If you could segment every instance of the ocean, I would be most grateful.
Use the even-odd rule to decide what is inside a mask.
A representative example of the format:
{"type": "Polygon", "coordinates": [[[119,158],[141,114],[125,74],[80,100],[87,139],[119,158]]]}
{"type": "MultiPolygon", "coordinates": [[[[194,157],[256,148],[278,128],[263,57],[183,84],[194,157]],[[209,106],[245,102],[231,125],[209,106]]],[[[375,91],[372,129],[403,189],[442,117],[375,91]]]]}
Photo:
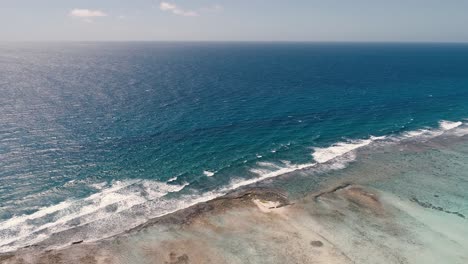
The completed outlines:
{"type": "MultiPolygon", "coordinates": [[[[381,146],[425,142],[446,135],[464,137],[468,131],[468,45],[432,43],[207,43],[158,42],[84,43],[0,43],[0,252],[11,251],[61,234],[70,241],[91,241],[118,234],[154,218],[225,194],[240,187],[267,182],[273,186],[288,188],[299,197],[328,179],[344,173],[350,165],[358,166],[360,156],[379,158],[381,146]]],[[[394,165],[392,171],[412,165],[400,155],[405,150],[390,146],[384,164],[406,164],[401,167],[394,165]]],[[[442,151],[431,157],[433,164],[448,164],[453,153],[442,151]]],[[[422,157],[417,164],[428,169],[422,157]]]]}

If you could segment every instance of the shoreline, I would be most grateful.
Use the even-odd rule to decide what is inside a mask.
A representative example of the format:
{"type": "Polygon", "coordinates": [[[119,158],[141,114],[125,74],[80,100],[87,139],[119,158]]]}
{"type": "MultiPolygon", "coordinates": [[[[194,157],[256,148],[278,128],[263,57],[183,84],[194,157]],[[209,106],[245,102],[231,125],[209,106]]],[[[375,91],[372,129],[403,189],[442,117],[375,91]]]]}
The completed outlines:
{"type": "Polygon", "coordinates": [[[47,239],[38,243],[32,244],[12,251],[0,253],[0,257],[4,255],[10,255],[23,250],[35,249],[48,251],[53,250],[64,250],[71,246],[79,244],[91,244],[114,239],[132,234],[154,225],[163,224],[176,224],[181,225],[188,224],[195,218],[205,213],[216,212],[227,208],[219,205],[220,203],[222,204],[227,201],[241,201],[240,204],[253,198],[280,202],[281,206],[291,205],[285,192],[279,189],[263,187],[242,187],[221,196],[180,209],[174,212],[150,219],[146,222],[125,231],[119,234],[93,241],[73,241],[60,247],[49,249],[51,245],[47,243],[47,239]]]}
{"type": "MultiPolygon", "coordinates": [[[[433,232],[435,225],[427,226],[420,235],[419,226],[428,224],[424,217],[417,219],[404,209],[406,205],[425,216],[441,217],[454,223],[454,227],[444,234],[444,243],[451,243],[459,253],[453,255],[457,261],[448,263],[463,263],[468,257],[459,247],[468,249],[468,245],[453,240],[452,232],[468,233],[468,228],[457,230],[461,225],[466,224],[466,219],[417,202],[400,200],[396,195],[371,187],[347,182],[333,185],[295,201],[290,201],[282,190],[267,188],[246,188],[206,202],[201,203],[155,219],[121,234],[94,242],[75,241],[63,248],[46,250],[39,245],[21,249],[14,252],[0,254],[0,262],[5,264],[20,263],[171,263],[348,263],[419,263],[410,253],[417,249],[422,250],[428,254],[435,249],[431,240],[424,241],[426,231],[432,236],[439,236],[440,230],[433,232]],[[236,243],[224,244],[225,240],[242,241],[237,246],[246,244],[254,247],[257,253],[252,255],[248,248],[241,246],[242,258],[232,259],[231,247],[236,243]],[[266,250],[258,259],[255,255],[266,250]],[[245,256],[248,260],[254,257],[255,261],[246,261],[245,256]]],[[[442,251],[437,251],[435,260],[426,259],[427,263],[435,263],[448,256],[442,251]]]]}
{"type": "MultiPolygon", "coordinates": [[[[303,190],[301,196],[309,194],[312,190],[317,191],[328,177],[332,178],[342,170],[363,157],[369,155],[387,145],[393,145],[404,146],[410,144],[417,149],[421,147],[419,143],[424,144],[428,141],[439,141],[438,137],[442,135],[455,135],[459,136],[467,133],[467,127],[460,121],[455,122],[441,120],[438,127],[430,128],[423,128],[405,133],[378,137],[370,136],[364,139],[344,140],[323,148],[314,148],[312,155],[315,162],[292,164],[286,161],[272,162],[259,162],[247,172],[254,174],[246,177],[234,177],[213,190],[199,193],[196,188],[185,182],[180,182],[173,185],[162,182],[145,179],[112,182],[86,198],[64,200],[58,204],[42,207],[31,215],[20,215],[3,222],[9,228],[2,231],[7,236],[2,237],[2,252],[12,251],[33,244],[40,244],[43,240],[67,234],[70,239],[64,239],[65,235],[55,244],[58,246],[65,245],[75,241],[93,241],[114,236],[145,223],[154,218],[173,213],[179,210],[200,202],[204,202],[250,186],[263,186],[272,187],[268,183],[280,189],[292,183],[281,179],[296,178],[296,175],[305,175],[313,180],[305,179],[307,184],[295,187],[303,190]],[[102,225],[105,219],[112,220],[102,225]],[[276,186],[274,182],[283,182],[276,186]],[[54,219],[48,221],[49,216],[54,219]]],[[[352,178],[358,182],[367,176],[361,174],[352,178]]],[[[349,177],[347,174],[339,177],[349,177]]],[[[395,148],[391,151],[400,151],[395,148]]]]}
{"type": "Polygon", "coordinates": [[[371,150],[359,150],[360,159],[344,169],[327,171],[317,186],[313,176],[280,177],[270,182],[242,187],[224,195],[153,219],[119,234],[95,241],[74,240],[57,248],[52,248],[60,240],[59,235],[73,237],[68,231],[28,247],[0,254],[0,263],[10,264],[25,263],[270,263],[466,263],[468,259],[468,214],[463,206],[467,200],[468,176],[465,163],[468,157],[468,145],[466,134],[459,137],[438,137],[427,141],[385,145],[371,150]],[[297,185],[307,190],[304,196],[292,195],[292,190],[298,191],[297,185]]]}
{"type": "MultiPolygon", "coordinates": [[[[22,263],[23,259],[20,256],[38,257],[37,263],[42,263],[46,259],[50,261],[54,259],[52,263],[63,263],[56,259],[56,255],[64,252],[68,252],[75,257],[76,251],[81,253],[86,252],[84,258],[88,258],[88,253],[95,253],[96,248],[103,246],[106,247],[116,241],[133,236],[138,236],[140,232],[159,226],[175,225],[183,228],[191,225],[210,215],[224,214],[227,210],[232,211],[246,209],[258,209],[260,214],[265,213],[270,213],[278,209],[295,205],[295,202],[291,202],[283,191],[277,189],[267,188],[244,188],[240,190],[235,190],[223,196],[204,202],[199,203],[166,215],[152,219],[145,223],[122,233],[111,237],[92,242],[74,241],[63,247],[55,249],[47,249],[47,245],[43,242],[22,248],[12,252],[0,253],[0,261],[8,261],[4,263],[22,263]],[[267,207],[271,203],[276,205],[273,207],[267,207]]],[[[322,196],[353,186],[350,182],[326,189],[320,192],[314,193],[304,199],[311,199],[315,201],[322,196]]],[[[81,261],[76,263],[100,263],[99,261],[93,262],[81,261]]]]}

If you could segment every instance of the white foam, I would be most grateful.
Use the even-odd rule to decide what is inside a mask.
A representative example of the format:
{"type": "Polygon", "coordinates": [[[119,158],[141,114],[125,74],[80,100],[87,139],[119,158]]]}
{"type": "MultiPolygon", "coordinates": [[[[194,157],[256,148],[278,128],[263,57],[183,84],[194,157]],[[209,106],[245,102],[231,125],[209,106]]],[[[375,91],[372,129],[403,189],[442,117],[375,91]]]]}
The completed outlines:
{"type": "Polygon", "coordinates": [[[446,131],[449,130],[456,128],[462,125],[463,123],[461,121],[455,122],[443,120],[439,122],[439,125],[441,129],[446,131]]]}
{"type": "Polygon", "coordinates": [[[430,130],[424,129],[419,129],[421,130],[410,131],[403,134],[403,137],[409,138],[418,137],[424,135],[428,135],[426,134],[430,133],[430,130]]]}
{"type": "MultiPolygon", "coordinates": [[[[64,201],[55,205],[47,207],[40,208],[39,210],[32,214],[28,215],[15,216],[5,221],[1,222],[0,223],[0,229],[6,229],[22,223],[28,221],[26,220],[36,219],[56,212],[68,208],[72,203],[68,201],[64,201]]],[[[0,241],[0,245],[2,244],[0,241]]]]}
{"type": "Polygon", "coordinates": [[[451,132],[455,135],[459,137],[461,137],[467,135],[468,135],[468,127],[459,127],[453,131],[451,132]]]}
{"type": "Polygon", "coordinates": [[[210,177],[214,176],[215,172],[213,172],[205,170],[204,172],[203,170],[203,174],[208,177],[210,177]]]}
{"type": "MultiPolygon", "coordinates": [[[[387,136],[370,136],[368,139],[352,140],[345,142],[339,142],[325,148],[314,148],[312,155],[314,159],[317,163],[293,164],[289,161],[285,160],[281,160],[282,165],[270,162],[256,162],[259,167],[249,170],[258,175],[258,177],[247,179],[232,179],[229,185],[214,192],[209,193],[209,199],[201,199],[207,201],[223,195],[230,191],[262,181],[266,179],[277,177],[292,172],[308,169],[333,160],[333,163],[328,164],[327,168],[332,170],[345,168],[348,163],[356,159],[356,155],[355,150],[369,145],[376,141],[381,142],[391,142],[387,136]]],[[[440,129],[424,129],[407,132],[400,138],[417,137],[422,135],[434,137],[442,134],[446,131],[452,130],[462,125],[462,122],[440,121],[440,129]]],[[[468,132],[468,128],[462,130],[468,132]]]]}
{"type": "Polygon", "coordinates": [[[169,183],[177,180],[179,178],[176,176],[171,178],[167,181],[169,183]]]}
{"type": "MultiPolygon", "coordinates": [[[[387,137],[371,137],[367,139],[340,142],[324,148],[314,148],[312,155],[315,161],[303,164],[293,164],[289,161],[281,161],[281,163],[263,162],[258,162],[257,167],[249,170],[258,176],[250,179],[233,179],[227,186],[211,191],[199,194],[184,195],[174,199],[165,199],[166,194],[182,190],[187,184],[177,185],[145,180],[137,180],[117,181],[106,187],[106,183],[94,183],[93,187],[101,191],[84,199],[73,201],[66,201],[49,207],[45,207],[30,215],[17,216],[0,223],[0,251],[12,250],[44,240],[51,235],[71,228],[87,226],[85,231],[79,233],[80,238],[91,241],[117,234],[143,223],[149,219],[171,213],[201,202],[205,202],[223,195],[232,190],[285,174],[318,166],[322,166],[326,169],[340,169],[345,167],[348,162],[355,159],[355,150],[366,146],[376,141],[385,141],[387,137]],[[79,225],[69,226],[69,222],[78,219],[79,225]],[[112,210],[105,209],[112,206],[112,210]],[[34,233],[41,230],[40,234],[34,233]],[[49,216],[53,219],[45,219],[49,216]]],[[[389,138],[395,140],[418,137],[436,136],[446,132],[455,133],[468,133],[468,129],[460,122],[441,121],[438,129],[424,129],[408,132],[398,137],[389,138]]],[[[217,172],[203,171],[209,178],[217,172]]],[[[169,182],[178,179],[174,177],[169,182]]],[[[257,154],[258,158],[262,157],[257,154]]]]}
{"type": "Polygon", "coordinates": [[[310,168],[318,164],[316,163],[294,164],[288,164],[285,168],[272,163],[262,163],[261,166],[269,166],[273,168],[279,168],[275,170],[271,170],[259,168],[251,169],[250,171],[260,176],[255,178],[244,180],[246,179],[238,179],[231,181],[229,189],[235,189],[255,183],[266,179],[275,177],[296,171],[305,169],[310,168]]]}
{"type": "Polygon", "coordinates": [[[370,136],[370,139],[373,141],[380,140],[384,140],[388,137],[384,136],[370,136]]]}
{"type": "MultiPolygon", "coordinates": [[[[371,136],[369,139],[353,140],[346,142],[342,142],[336,143],[329,147],[323,148],[314,148],[314,152],[312,155],[315,161],[319,163],[324,163],[332,160],[343,155],[350,153],[357,149],[368,145],[376,141],[383,141],[389,138],[385,136],[371,136]]],[[[392,139],[399,141],[402,139],[423,137],[426,138],[431,138],[439,136],[449,131],[458,136],[462,136],[468,133],[468,128],[460,127],[464,123],[459,121],[455,122],[445,120],[439,121],[439,128],[435,129],[421,129],[407,132],[400,136],[392,139]]]]}
{"type": "Polygon", "coordinates": [[[10,250],[33,243],[37,243],[48,237],[43,235],[55,233],[110,217],[133,207],[164,196],[169,193],[181,191],[188,184],[178,185],[171,185],[155,181],[143,180],[129,180],[127,181],[116,181],[108,188],[104,188],[99,192],[91,195],[84,199],[69,201],[65,201],[58,204],[42,208],[36,212],[28,215],[16,216],[0,223],[0,251],[10,250]],[[79,220],[79,225],[69,226],[68,221],[79,220]],[[107,206],[115,206],[113,210],[106,210],[107,206]],[[14,247],[2,247],[14,242],[14,247]],[[42,235],[33,235],[40,230],[42,235]]]}
{"type": "Polygon", "coordinates": [[[346,142],[342,142],[336,143],[329,147],[323,148],[314,148],[314,152],[312,155],[315,161],[320,163],[324,163],[334,159],[352,151],[357,149],[368,145],[375,140],[369,139],[364,140],[357,140],[346,142]]]}
{"type": "Polygon", "coordinates": [[[105,187],[106,183],[104,182],[100,183],[90,184],[90,186],[96,189],[101,190],[105,187]]]}
{"type": "Polygon", "coordinates": [[[435,128],[428,128],[411,131],[405,133],[401,136],[396,138],[398,139],[397,140],[408,138],[423,138],[427,139],[436,137],[440,136],[448,131],[453,132],[453,130],[463,125],[463,122],[459,121],[456,122],[444,120],[440,120],[442,121],[439,121],[439,127],[434,129],[435,128]]]}
{"type": "Polygon", "coordinates": [[[465,125],[467,124],[460,121],[456,122],[449,121],[443,120],[439,122],[440,128],[444,130],[445,131],[449,131],[450,134],[461,137],[467,135],[468,133],[468,126],[465,125]]]}

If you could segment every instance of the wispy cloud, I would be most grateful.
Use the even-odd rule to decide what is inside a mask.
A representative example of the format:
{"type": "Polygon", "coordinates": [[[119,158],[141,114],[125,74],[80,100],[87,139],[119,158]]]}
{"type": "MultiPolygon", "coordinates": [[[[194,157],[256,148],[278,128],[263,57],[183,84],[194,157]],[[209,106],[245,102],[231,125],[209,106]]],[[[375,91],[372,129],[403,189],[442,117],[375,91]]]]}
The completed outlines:
{"type": "Polygon", "coordinates": [[[86,18],[100,17],[104,17],[108,16],[107,14],[99,10],[81,9],[74,9],[70,11],[69,15],[73,17],[86,18]]]}
{"type": "Polygon", "coordinates": [[[81,9],[74,9],[70,11],[69,16],[82,19],[84,22],[91,23],[93,22],[93,18],[104,17],[108,16],[108,14],[99,10],[81,9]]]}
{"type": "Polygon", "coordinates": [[[182,9],[176,5],[168,2],[161,2],[160,5],[160,10],[168,12],[171,12],[176,15],[185,16],[199,16],[198,12],[190,10],[186,10],[182,9]]]}

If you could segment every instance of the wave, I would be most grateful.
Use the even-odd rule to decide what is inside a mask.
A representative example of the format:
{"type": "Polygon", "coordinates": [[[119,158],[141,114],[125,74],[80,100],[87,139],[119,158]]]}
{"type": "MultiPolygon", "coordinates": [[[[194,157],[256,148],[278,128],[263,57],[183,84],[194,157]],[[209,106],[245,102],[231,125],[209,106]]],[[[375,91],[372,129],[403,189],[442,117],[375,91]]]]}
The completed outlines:
{"type": "Polygon", "coordinates": [[[293,165],[295,164],[290,164],[284,167],[277,165],[273,163],[269,163],[263,162],[262,164],[265,168],[265,165],[275,169],[273,170],[258,168],[251,169],[250,171],[260,176],[255,178],[244,180],[239,179],[231,181],[230,185],[230,189],[235,189],[255,183],[266,179],[276,177],[285,174],[304,169],[313,167],[317,165],[317,163],[311,163],[301,164],[293,165]]]}
{"type": "MultiPolygon", "coordinates": [[[[443,134],[448,131],[452,131],[456,128],[460,128],[464,123],[460,121],[454,122],[445,120],[441,120],[439,123],[439,127],[434,129],[429,128],[416,130],[407,132],[402,135],[394,137],[384,136],[371,136],[367,139],[354,140],[350,140],[346,142],[339,142],[332,145],[328,147],[322,148],[313,148],[314,152],[312,155],[315,161],[320,163],[324,163],[332,160],[343,155],[358,149],[369,145],[377,141],[384,142],[389,139],[394,142],[397,141],[401,141],[401,140],[421,137],[430,138],[439,136],[443,134]]],[[[460,129],[453,134],[457,135],[465,135],[462,131],[466,131],[468,128],[460,129]]]]}
{"type": "Polygon", "coordinates": [[[314,147],[312,155],[314,162],[302,164],[292,164],[288,161],[282,161],[282,165],[270,162],[257,162],[258,167],[249,170],[259,176],[251,179],[236,179],[232,180],[229,189],[235,189],[256,183],[260,181],[293,172],[312,168],[325,163],[330,163],[327,169],[342,169],[350,162],[354,161],[356,157],[355,151],[359,149],[370,145],[374,143],[393,143],[408,139],[416,139],[420,137],[434,137],[439,136],[447,132],[451,132],[454,136],[463,136],[468,134],[468,127],[461,127],[464,123],[460,121],[455,122],[444,120],[440,120],[438,128],[432,129],[429,128],[406,132],[405,134],[394,137],[388,136],[371,136],[367,139],[351,140],[335,143],[328,147],[314,147]]]}
{"type": "Polygon", "coordinates": [[[324,163],[332,160],[345,154],[370,144],[375,140],[370,138],[363,140],[352,140],[348,142],[342,142],[336,143],[329,147],[323,148],[314,148],[314,152],[312,155],[315,161],[320,163],[324,163]]]}
{"type": "Polygon", "coordinates": [[[203,170],[203,174],[208,177],[210,177],[214,176],[216,172],[213,172],[205,170],[204,172],[203,170]]]}
{"type": "Polygon", "coordinates": [[[439,124],[441,129],[446,131],[449,130],[456,128],[462,125],[464,123],[460,121],[455,122],[443,120],[439,122],[439,124]]]}
{"type": "Polygon", "coordinates": [[[0,223],[0,247],[1,251],[10,250],[30,244],[39,242],[51,234],[86,225],[92,222],[107,218],[141,204],[164,196],[170,193],[182,190],[188,184],[180,185],[172,185],[160,182],[147,180],[128,180],[126,181],[115,181],[106,188],[102,188],[102,184],[92,184],[98,188],[101,186],[102,190],[83,199],[71,201],[64,201],[58,204],[41,208],[33,214],[19,216],[15,216],[7,220],[0,223]]]}
{"type": "Polygon", "coordinates": [[[396,139],[398,140],[410,138],[433,138],[441,135],[448,131],[451,131],[463,125],[463,122],[459,121],[456,122],[444,120],[440,120],[442,121],[439,121],[439,127],[435,129],[431,128],[427,128],[411,131],[405,133],[401,136],[397,136],[396,139]]]}
{"type": "MultiPolygon", "coordinates": [[[[286,174],[326,165],[326,169],[341,169],[346,167],[348,163],[354,161],[356,157],[356,151],[362,148],[372,146],[373,143],[393,143],[405,140],[416,140],[423,138],[435,137],[447,133],[457,136],[463,136],[468,134],[468,129],[463,122],[454,122],[441,120],[438,128],[426,128],[407,132],[399,135],[378,137],[372,136],[366,139],[350,140],[333,144],[328,147],[316,147],[312,149],[311,162],[297,164],[287,161],[274,162],[262,161],[255,162],[256,166],[250,170],[255,176],[247,179],[243,178],[234,178],[226,185],[214,190],[198,194],[195,190],[188,194],[182,194],[175,198],[167,198],[168,193],[178,193],[189,184],[172,184],[177,178],[172,178],[166,183],[148,180],[131,180],[89,184],[99,192],[79,200],[69,200],[40,209],[33,214],[16,216],[0,223],[0,252],[10,251],[28,245],[37,243],[55,235],[74,229],[81,230],[73,235],[64,235],[61,245],[66,245],[73,241],[79,240],[92,241],[118,234],[145,222],[149,219],[162,216],[199,203],[208,201],[221,196],[233,190],[286,174]]],[[[203,171],[209,178],[217,172],[203,171]]]]}

